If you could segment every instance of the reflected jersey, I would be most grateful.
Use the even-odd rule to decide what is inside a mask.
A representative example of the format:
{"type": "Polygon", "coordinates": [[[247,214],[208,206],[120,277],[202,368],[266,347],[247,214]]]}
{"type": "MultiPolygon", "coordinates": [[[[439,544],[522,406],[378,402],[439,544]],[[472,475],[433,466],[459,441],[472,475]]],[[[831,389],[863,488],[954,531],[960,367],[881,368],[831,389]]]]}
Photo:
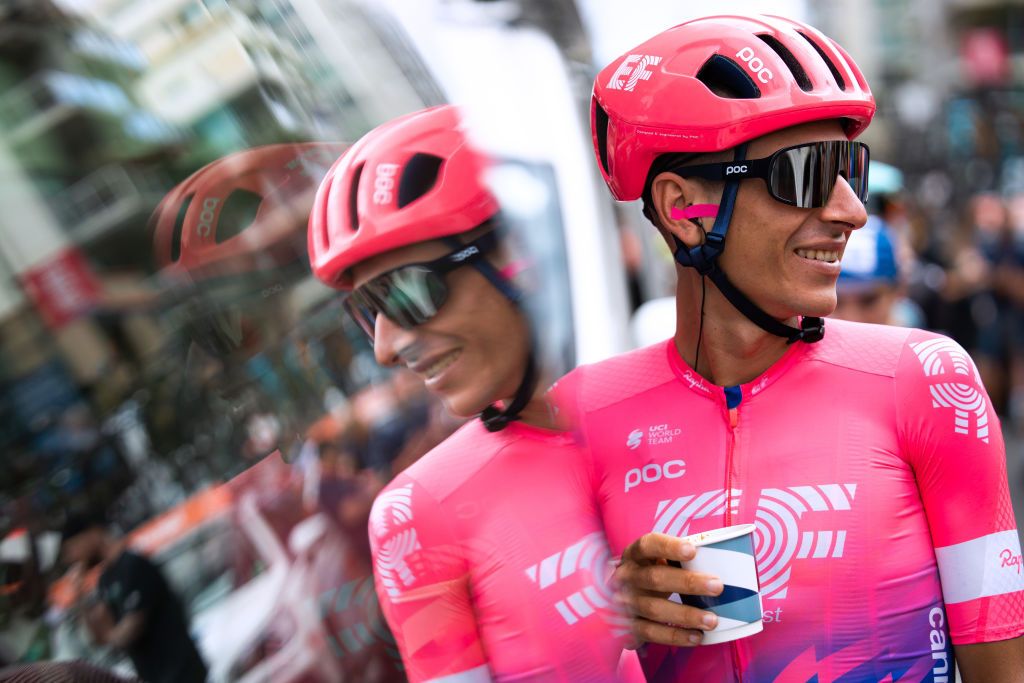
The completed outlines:
{"type": "Polygon", "coordinates": [[[724,388],[707,383],[681,360],[672,340],[572,372],[555,387],[559,403],[576,421],[590,452],[593,482],[614,556],[642,534],[653,531],[679,536],[733,524],[754,523],[756,554],[763,601],[763,632],[731,643],[679,649],[647,645],[639,658],[650,681],[927,681],[953,683],[952,645],[1011,639],[1024,633],[1024,583],[1019,542],[1008,490],[1004,447],[999,424],[970,357],[952,340],[927,332],[830,320],[822,342],[794,344],[766,373],[746,385],[724,388]]]}
{"type": "Polygon", "coordinates": [[[490,433],[475,419],[398,476],[376,499],[369,523],[376,585],[382,609],[397,640],[409,680],[480,681],[494,680],[579,681],[613,681],[621,646],[611,633],[624,622],[616,621],[607,580],[609,556],[582,455],[570,436],[513,423],[501,432],[490,433]]]}

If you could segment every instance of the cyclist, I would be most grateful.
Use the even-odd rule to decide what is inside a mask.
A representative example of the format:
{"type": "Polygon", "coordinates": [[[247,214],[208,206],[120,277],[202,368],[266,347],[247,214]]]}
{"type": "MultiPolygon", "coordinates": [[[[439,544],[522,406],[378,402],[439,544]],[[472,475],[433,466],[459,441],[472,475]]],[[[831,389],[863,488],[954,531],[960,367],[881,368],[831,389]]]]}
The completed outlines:
{"type": "Polygon", "coordinates": [[[507,248],[500,206],[482,176],[491,162],[467,143],[458,108],[442,106],[404,116],[374,129],[339,158],[320,187],[309,222],[309,251],[314,273],[321,281],[347,292],[346,309],[370,337],[379,364],[406,367],[418,374],[451,413],[474,419],[395,478],[376,500],[369,525],[378,595],[411,681],[558,680],[612,680],[622,644],[611,633],[617,627],[608,580],[608,551],[572,436],[544,428],[549,422],[517,274],[522,265],[507,248]]]}
{"type": "Polygon", "coordinates": [[[639,656],[648,680],[739,681],[953,681],[954,652],[965,681],[1019,681],[1024,665],[1024,584],[999,424],[969,356],[950,339],[919,330],[822,320],[836,305],[835,287],[847,238],[864,224],[868,149],[854,138],[870,123],[876,105],[860,70],[840,46],[810,26],[781,17],[717,17],[699,18],[665,31],[612,62],[595,80],[591,109],[595,151],[604,178],[618,201],[642,199],[645,214],[668,241],[678,263],[677,326],[674,338],[571,373],[554,390],[586,441],[602,514],[636,639],[647,642],[639,656]],[[691,559],[697,551],[679,536],[739,523],[754,523],[764,631],[729,643],[694,647],[717,616],[670,598],[703,605],[724,601],[722,581],[666,563],[691,559]]]}

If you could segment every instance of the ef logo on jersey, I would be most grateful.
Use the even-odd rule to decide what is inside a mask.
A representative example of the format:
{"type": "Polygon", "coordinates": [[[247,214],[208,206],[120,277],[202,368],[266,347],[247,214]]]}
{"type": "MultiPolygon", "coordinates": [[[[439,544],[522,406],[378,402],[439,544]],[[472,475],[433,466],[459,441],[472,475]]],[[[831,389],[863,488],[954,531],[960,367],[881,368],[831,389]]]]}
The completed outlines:
{"type": "Polygon", "coordinates": [[[622,62],[607,83],[607,89],[614,90],[633,91],[640,80],[649,80],[652,74],[648,67],[658,65],[661,61],[661,56],[629,54],[622,62]]]}

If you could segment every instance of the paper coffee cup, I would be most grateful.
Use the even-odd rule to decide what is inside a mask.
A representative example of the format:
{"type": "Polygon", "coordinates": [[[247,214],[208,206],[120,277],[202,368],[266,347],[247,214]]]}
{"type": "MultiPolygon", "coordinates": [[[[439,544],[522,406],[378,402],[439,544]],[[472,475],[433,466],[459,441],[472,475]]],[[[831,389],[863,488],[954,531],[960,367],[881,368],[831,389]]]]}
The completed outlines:
{"type": "Polygon", "coordinates": [[[714,629],[704,632],[702,645],[728,642],[757,633],[763,630],[762,608],[753,543],[753,533],[756,527],[752,523],[722,528],[688,536],[682,538],[698,547],[695,559],[681,564],[683,568],[716,576],[724,583],[724,589],[719,596],[705,596],[683,595],[679,597],[680,603],[715,613],[718,618],[718,624],[714,629]]]}

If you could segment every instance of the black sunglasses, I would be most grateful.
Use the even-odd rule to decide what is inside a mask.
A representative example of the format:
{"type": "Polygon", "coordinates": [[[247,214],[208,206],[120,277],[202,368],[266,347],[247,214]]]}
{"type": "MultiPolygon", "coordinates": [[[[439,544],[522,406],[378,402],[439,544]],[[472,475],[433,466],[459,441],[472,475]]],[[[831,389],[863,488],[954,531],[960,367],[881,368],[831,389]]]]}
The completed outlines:
{"type": "Polygon", "coordinates": [[[844,141],[821,141],[784,148],[765,158],[689,166],[679,166],[669,170],[681,177],[698,177],[710,180],[722,180],[760,178],[765,181],[770,195],[779,202],[802,208],[819,208],[825,206],[829,200],[839,176],[845,178],[861,202],[865,202],[868,196],[869,149],[865,143],[844,141]]]}
{"type": "Polygon", "coordinates": [[[448,298],[448,289],[444,275],[461,267],[475,263],[497,246],[498,240],[494,232],[490,232],[474,241],[462,246],[446,255],[430,262],[408,264],[378,275],[354,290],[343,302],[347,311],[373,342],[377,316],[381,314],[404,329],[410,329],[435,317],[448,298]]]}

